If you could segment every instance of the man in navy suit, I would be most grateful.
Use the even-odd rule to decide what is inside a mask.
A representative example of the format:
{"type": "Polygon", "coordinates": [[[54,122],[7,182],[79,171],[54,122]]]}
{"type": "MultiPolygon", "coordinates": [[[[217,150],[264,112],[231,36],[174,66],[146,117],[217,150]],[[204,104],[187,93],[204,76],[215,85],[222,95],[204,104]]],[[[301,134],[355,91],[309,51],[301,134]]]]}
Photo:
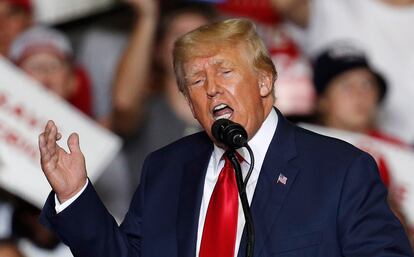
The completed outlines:
{"type": "MultiPolygon", "coordinates": [[[[318,135],[290,124],[273,106],[275,100],[273,94],[276,70],[252,23],[242,19],[232,19],[204,26],[183,36],[175,43],[174,62],[179,88],[187,99],[194,116],[204,128],[204,132],[189,136],[150,154],[143,165],[142,178],[123,223],[120,228],[104,207],[87,177],[84,158],[80,150],[78,137],[75,133],[68,138],[69,154],[55,144],[60,136],[53,122],[49,121],[39,139],[42,169],[53,189],[44,207],[42,219],[45,224],[55,230],[76,256],[93,257],[115,256],[156,257],[231,257],[244,255],[246,246],[245,220],[240,205],[236,211],[235,236],[230,241],[231,254],[215,251],[214,245],[209,245],[209,254],[205,254],[204,234],[209,218],[210,200],[225,162],[222,157],[226,148],[211,135],[211,126],[217,119],[226,118],[242,125],[246,130],[256,161],[246,191],[251,206],[256,238],[254,249],[254,257],[282,256],[287,257],[311,256],[326,257],[346,256],[361,257],[381,257],[413,256],[403,228],[386,204],[386,190],[380,180],[375,162],[369,155],[342,141],[318,135]]],[[[247,173],[251,160],[243,147],[239,152],[242,157],[242,173],[247,173]]],[[[219,237],[228,226],[215,228],[219,237]]]]}

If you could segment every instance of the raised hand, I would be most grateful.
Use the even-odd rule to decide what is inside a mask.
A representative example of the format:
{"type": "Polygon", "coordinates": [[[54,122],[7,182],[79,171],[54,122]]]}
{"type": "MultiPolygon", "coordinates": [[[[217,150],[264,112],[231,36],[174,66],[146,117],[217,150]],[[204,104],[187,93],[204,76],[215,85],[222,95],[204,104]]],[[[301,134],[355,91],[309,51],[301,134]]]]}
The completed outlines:
{"type": "Polygon", "coordinates": [[[86,182],[87,178],[85,160],[79,146],[79,138],[76,133],[72,133],[69,137],[67,142],[70,152],[67,152],[56,143],[61,137],[53,121],[48,121],[46,126],[44,132],[39,135],[39,146],[41,158],[41,167],[49,183],[59,199],[61,204],[72,197],[82,189],[86,182]]]}
{"type": "Polygon", "coordinates": [[[158,0],[125,0],[125,2],[126,2],[132,6],[139,15],[144,16],[154,16],[154,18],[157,18],[158,10],[159,7],[158,0]]]}

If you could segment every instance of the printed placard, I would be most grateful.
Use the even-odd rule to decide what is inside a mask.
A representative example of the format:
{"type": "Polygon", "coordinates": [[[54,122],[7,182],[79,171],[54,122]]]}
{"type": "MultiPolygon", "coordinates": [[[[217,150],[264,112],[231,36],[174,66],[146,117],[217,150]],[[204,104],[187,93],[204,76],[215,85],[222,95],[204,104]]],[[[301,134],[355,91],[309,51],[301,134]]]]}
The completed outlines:
{"type": "Polygon", "coordinates": [[[32,203],[37,206],[41,207],[51,189],[40,167],[40,156],[38,148],[38,136],[43,130],[48,120],[54,120],[63,136],[59,144],[67,150],[66,140],[72,132],[77,132],[80,137],[81,148],[86,158],[88,175],[92,181],[96,180],[103,170],[118,152],[121,146],[121,141],[119,137],[98,125],[75,108],[28,77],[5,59],[0,56],[0,182],[0,186],[32,203]]]}
{"type": "Polygon", "coordinates": [[[34,5],[34,9],[36,21],[43,23],[50,24],[54,24],[59,23],[66,22],[92,14],[93,14],[111,7],[118,1],[114,0],[50,0],[33,0],[34,5]]]}

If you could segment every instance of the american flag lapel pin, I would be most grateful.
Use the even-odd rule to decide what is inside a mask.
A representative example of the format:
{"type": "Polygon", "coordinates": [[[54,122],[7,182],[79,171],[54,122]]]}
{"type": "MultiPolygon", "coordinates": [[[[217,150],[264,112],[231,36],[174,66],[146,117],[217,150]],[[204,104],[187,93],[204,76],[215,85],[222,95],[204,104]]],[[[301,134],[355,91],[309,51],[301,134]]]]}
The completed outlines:
{"type": "Polygon", "coordinates": [[[277,180],[277,183],[282,183],[280,184],[286,185],[287,181],[288,178],[281,173],[280,173],[277,180]]]}

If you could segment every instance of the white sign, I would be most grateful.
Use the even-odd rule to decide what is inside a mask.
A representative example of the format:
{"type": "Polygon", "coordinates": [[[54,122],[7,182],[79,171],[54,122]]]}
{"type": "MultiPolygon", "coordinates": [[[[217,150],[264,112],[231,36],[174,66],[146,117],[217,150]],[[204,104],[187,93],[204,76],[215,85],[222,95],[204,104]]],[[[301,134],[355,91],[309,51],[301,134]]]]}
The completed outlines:
{"type": "Polygon", "coordinates": [[[70,21],[79,18],[104,10],[112,6],[117,0],[33,0],[35,13],[36,21],[48,24],[52,24],[70,21]]]}
{"type": "Polygon", "coordinates": [[[374,156],[378,161],[378,157],[382,158],[386,163],[391,179],[391,186],[393,189],[398,191],[400,204],[409,224],[414,227],[414,151],[410,148],[396,145],[361,134],[353,133],[340,130],[331,129],[324,127],[306,124],[301,124],[301,126],[305,128],[321,134],[341,139],[358,147],[374,156]]]}
{"type": "Polygon", "coordinates": [[[67,150],[66,141],[71,132],[77,132],[80,137],[81,148],[87,161],[88,175],[93,182],[97,178],[119,150],[121,146],[121,140],[117,136],[101,127],[59,97],[49,92],[3,58],[0,56],[0,158],[1,162],[0,175],[0,186],[41,208],[51,189],[40,168],[40,160],[38,146],[38,136],[43,130],[47,120],[54,120],[62,134],[62,138],[58,143],[67,150]]]}

